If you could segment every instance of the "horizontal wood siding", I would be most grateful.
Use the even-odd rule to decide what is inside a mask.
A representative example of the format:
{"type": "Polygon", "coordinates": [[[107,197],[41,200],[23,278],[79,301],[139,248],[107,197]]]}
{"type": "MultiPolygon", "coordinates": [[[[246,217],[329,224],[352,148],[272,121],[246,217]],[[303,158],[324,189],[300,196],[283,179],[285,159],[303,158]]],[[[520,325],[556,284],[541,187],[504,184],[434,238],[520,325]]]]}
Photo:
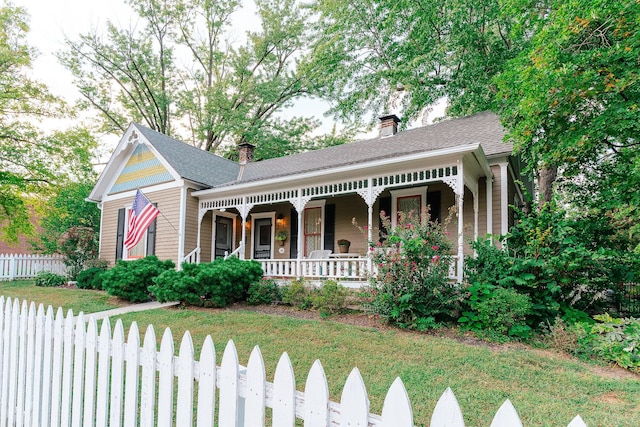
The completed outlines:
{"type": "MultiPolygon", "coordinates": [[[[177,263],[178,251],[178,233],[180,221],[180,188],[175,188],[154,192],[144,192],[151,202],[156,204],[161,213],[157,218],[156,241],[155,253],[161,260],[170,259],[177,263]]],[[[125,208],[130,208],[133,202],[133,196],[103,203],[103,221],[101,231],[101,247],[100,258],[106,261],[111,265],[115,264],[117,223],[118,209],[125,208]]]]}
{"type": "MultiPolygon", "coordinates": [[[[198,223],[199,200],[195,197],[191,196],[191,193],[196,190],[191,189],[187,189],[186,202],[185,228],[184,249],[184,255],[187,255],[197,247],[198,223]]],[[[210,229],[211,225],[209,220],[208,228],[209,226],[209,231],[208,235],[212,235],[210,229]]],[[[210,259],[210,244],[208,250],[210,259]]],[[[201,245],[201,252],[204,247],[201,245]]],[[[201,253],[201,257],[204,255],[201,253]]]]}
{"type": "Polygon", "coordinates": [[[501,234],[501,229],[502,225],[501,218],[501,170],[499,165],[492,165],[491,168],[494,177],[493,179],[492,192],[493,210],[492,208],[493,216],[493,234],[497,236],[501,234]]]}

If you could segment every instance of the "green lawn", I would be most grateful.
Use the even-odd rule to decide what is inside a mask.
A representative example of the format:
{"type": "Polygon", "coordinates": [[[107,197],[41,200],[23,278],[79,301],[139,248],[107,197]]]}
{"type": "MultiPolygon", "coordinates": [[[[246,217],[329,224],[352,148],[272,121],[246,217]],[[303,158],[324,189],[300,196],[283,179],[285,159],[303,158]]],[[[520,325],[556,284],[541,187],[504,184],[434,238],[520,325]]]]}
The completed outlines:
{"type": "MultiPolygon", "coordinates": [[[[233,339],[237,347],[241,363],[246,364],[252,347],[259,344],[265,361],[268,380],[272,380],[277,362],[282,352],[288,352],[293,365],[299,390],[303,390],[307,372],[315,359],[320,359],[326,372],[332,400],[339,401],[342,386],[354,365],[359,368],[369,393],[372,413],[380,413],[386,391],[397,375],[403,380],[413,404],[415,425],[429,425],[431,413],[439,397],[448,386],[452,388],[461,406],[467,426],[489,426],[495,412],[506,398],[510,399],[518,411],[525,426],[565,426],[579,413],[590,427],[603,426],[637,427],[640,423],[640,378],[631,376],[618,377],[601,373],[608,370],[565,356],[519,346],[490,346],[464,344],[454,339],[392,330],[388,331],[350,326],[329,321],[313,321],[266,315],[248,311],[167,309],[128,314],[122,317],[125,327],[136,321],[143,332],[148,324],[153,324],[159,340],[166,327],[171,326],[177,349],[183,332],[189,329],[198,352],[206,335],[211,335],[220,358],[228,340],[233,339]]],[[[105,295],[96,292],[37,288],[33,286],[1,284],[0,293],[10,288],[13,296],[19,296],[22,287],[26,298],[44,302],[59,301],[68,309],[72,294],[74,310],[93,311],[105,295]],[[41,289],[43,293],[41,299],[37,294],[41,289]]]]}
{"type": "Polygon", "coordinates": [[[55,288],[45,287],[36,287],[33,280],[20,280],[10,282],[4,281],[0,281],[0,296],[13,298],[17,298],[38,304],[44,304],[46,308],[49,304],[55,308],[62,307],[66,310],[71,309],[76,314],[83,310],[86,313],[92,313],[112,309],[127,303],[110,296],[103,292],[74,289],[55,288]]]}

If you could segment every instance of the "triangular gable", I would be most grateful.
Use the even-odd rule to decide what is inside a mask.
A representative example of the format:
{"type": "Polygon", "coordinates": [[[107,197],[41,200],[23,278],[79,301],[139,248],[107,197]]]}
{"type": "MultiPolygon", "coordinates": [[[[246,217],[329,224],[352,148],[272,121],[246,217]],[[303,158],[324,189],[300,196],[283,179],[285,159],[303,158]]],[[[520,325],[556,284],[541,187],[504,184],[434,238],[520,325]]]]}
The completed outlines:
{"type": "Polygon", "coordinates": [[[169,182],[174,180],[173,176],[154,154],[146,144],[138,144],[131,155],[109,191],[109,195],[148,186],[169,182]]]}

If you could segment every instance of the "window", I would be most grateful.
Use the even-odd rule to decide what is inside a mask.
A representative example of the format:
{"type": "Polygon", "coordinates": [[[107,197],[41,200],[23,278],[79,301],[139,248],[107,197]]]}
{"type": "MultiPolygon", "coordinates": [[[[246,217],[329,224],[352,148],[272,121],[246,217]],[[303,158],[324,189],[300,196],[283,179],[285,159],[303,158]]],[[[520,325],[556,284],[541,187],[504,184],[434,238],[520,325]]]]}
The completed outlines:
{"type": "Polygon", "coordinates": [[[155,247],[156,227],[157,219],[153,221],[140,241],[135,247],[128,251],[124,246],[124,241],[126,237],[128,222],[128,213],[129,209],[122,208],[118,210],[117,232],[116,239],[116,260],[123,259],[133,259],[142,258],[146,256],[155,254],[155,247]]]}
{"type": "Polygon", "coordinates": [[[390,191],[392,200],[391,203],[391,224],[394,229],[397,224],[398,216],[399,211],[408,214],[413,211],[412,217],[417,221],[419,221],[424,207],[427,194],[427,186],[423,187],[417,187],[390,191]]]}
{"type": "Polygon", "coordinates": [[[304,210],[304,255],[307,256],[312,251],[322,249],[322,207],[312,207],[304,210]]]}

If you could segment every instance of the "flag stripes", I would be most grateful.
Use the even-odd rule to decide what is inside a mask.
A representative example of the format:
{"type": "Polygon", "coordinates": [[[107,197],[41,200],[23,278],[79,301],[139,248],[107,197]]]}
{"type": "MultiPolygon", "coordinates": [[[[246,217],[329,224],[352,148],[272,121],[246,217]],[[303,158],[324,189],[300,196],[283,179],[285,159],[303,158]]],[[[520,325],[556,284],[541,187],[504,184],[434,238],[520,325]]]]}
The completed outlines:
{"type": "Polygon", "coordinates": [[[127,249],[130,250],[138,244],[144,234],[155,218],[159,215],[160,211],[150,202],[140,190],[137,190],[132,208],[129,213],[129,217],[128,230],[124,244],[127,249]]]}

